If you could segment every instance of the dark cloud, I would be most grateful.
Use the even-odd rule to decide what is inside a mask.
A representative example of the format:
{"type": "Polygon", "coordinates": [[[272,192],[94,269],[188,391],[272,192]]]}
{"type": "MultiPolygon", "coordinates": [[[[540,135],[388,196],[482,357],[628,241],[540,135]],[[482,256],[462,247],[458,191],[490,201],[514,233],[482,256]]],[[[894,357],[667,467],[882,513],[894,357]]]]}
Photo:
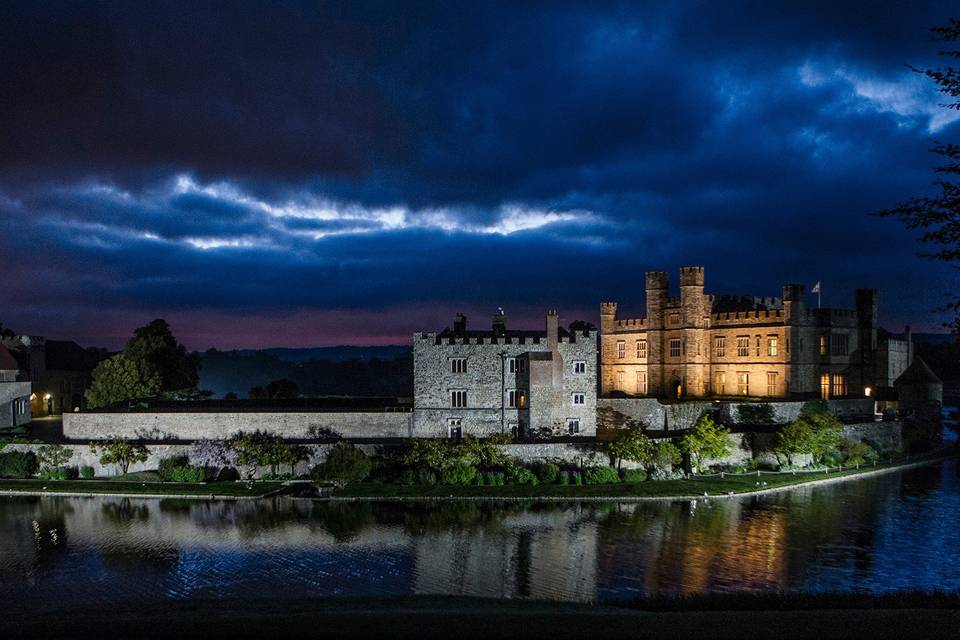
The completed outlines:
{"type": "MultiPolygon", "coordinates": [[[[926,30],[948,17],[940,3],[680,3],[652,7],[642,4],[353,3],[264,5],[252,3],[11,3],[0,12],[0,235],[7,263],[2,320],[25,331],[70,335],[70,323],[89,328],[100,314],[174,313],[187,318],[349,311],[410,319],[416,310],[493,307],[594,309],[600,298],[620,299],[639,308],[644,269],[704,263],[712,291],[776,295],[783,282],[825,280],[830,303],[848,304],[854,286],[880,286],[887,322],[935,326],[930,311],[951,284],[943,269],[915,258],[916,247],[895,223],[865,215],[929,187],[931,137],[954,137],[959,127],[938,113],[938,96],[903,66],[937,61],[926,30]]],[[[382,335],[396,336],[398,324],[386,319],[382,335]]]]}

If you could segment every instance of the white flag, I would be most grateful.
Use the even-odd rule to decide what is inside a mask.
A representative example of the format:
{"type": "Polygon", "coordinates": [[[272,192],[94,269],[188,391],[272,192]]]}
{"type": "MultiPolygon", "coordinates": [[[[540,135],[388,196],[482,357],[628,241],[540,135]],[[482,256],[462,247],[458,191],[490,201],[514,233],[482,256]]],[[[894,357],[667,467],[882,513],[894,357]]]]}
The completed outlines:
{"type": "Polygon", "coordinates": [[[817,281],[813,286],[811,290],[812,293],[820,293],[821,291],[821,282],[817,281]]]}

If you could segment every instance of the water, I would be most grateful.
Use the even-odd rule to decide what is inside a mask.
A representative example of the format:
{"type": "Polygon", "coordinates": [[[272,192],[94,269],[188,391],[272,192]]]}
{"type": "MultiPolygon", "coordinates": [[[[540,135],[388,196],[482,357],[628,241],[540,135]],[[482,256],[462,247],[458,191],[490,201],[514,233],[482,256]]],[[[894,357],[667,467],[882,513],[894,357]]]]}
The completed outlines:
{"type": "Polygon", "coordinates": [[[0,609],[35,611],[161,606],[166,602],[203,600],[282,604],[283,599],[311,597],[423,595],[443,594],[573,601],[615,601],[643,594],[775,590],[884,592],[899,589],[960,589],[960,477],[955,459],[938,465],[856,481],[737,500],[660,503],[365,503],[331,504],[282,498],[251,503],[101,498],[0,498],[0,609]]]}

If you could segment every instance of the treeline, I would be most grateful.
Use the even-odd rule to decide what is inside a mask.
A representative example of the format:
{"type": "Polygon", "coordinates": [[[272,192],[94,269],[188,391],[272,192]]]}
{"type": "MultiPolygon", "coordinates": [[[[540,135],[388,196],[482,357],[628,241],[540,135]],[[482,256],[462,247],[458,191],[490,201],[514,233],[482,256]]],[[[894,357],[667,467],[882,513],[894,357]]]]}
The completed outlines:
{"type": "Polygon", "coordinates": [[[231,392],[242,398],[247,397],[250,388],[265,387],[272,381],[284,379],[293,381],[303,397],[335,395],[412,397],[413,393],[413,370],[412,355],[394,358],[340,361],[311,360],[303,362],[290,362],[268,352],[247,352],[210,350],[200,355],[200,387],[214,392],[217,398],[231,392]]]}

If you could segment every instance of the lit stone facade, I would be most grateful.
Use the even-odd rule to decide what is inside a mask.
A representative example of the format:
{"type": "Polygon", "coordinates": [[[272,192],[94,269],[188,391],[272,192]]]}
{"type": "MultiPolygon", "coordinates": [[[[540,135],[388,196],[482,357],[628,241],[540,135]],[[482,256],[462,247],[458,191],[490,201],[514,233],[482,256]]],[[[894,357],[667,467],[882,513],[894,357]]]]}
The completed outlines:
{"type": "Polygon", "coordinates": [[[414,435],[422,437],[455,437],[468,434],[516,433],[520,436],[548,430],[556,434],[594,435],[596,430],[597,366],[597,330],[569,331],[561,327],[556,311],[546,314],[546,331],[527,331],[507,330],[505,316],[495,316],[492,329],[483,331],[466,330],[466,318],[458,316],[453,328],[439,333],[419,333],[414,335],[414,435]]]}
{"type": "Polygon", "coordinates": [[[819,309],[806,306],[803,285],[785,285],[782,298],[719,297],[704,293],[704,268],[695,266],[680,268],[680,296],[670,297],[668,274],[659,271],[646,273],[646,318],[619,319],[615,302],[601,303],[601,393],[608,394],[617,391],[636,396],[677,397],[747,396],[785,398],[862,397],[880,387],[889,387],[910,363],[912,351],[908,330],[906,340],[878,339],[876,290],[858,289],[855,309],[819,309]]]}

